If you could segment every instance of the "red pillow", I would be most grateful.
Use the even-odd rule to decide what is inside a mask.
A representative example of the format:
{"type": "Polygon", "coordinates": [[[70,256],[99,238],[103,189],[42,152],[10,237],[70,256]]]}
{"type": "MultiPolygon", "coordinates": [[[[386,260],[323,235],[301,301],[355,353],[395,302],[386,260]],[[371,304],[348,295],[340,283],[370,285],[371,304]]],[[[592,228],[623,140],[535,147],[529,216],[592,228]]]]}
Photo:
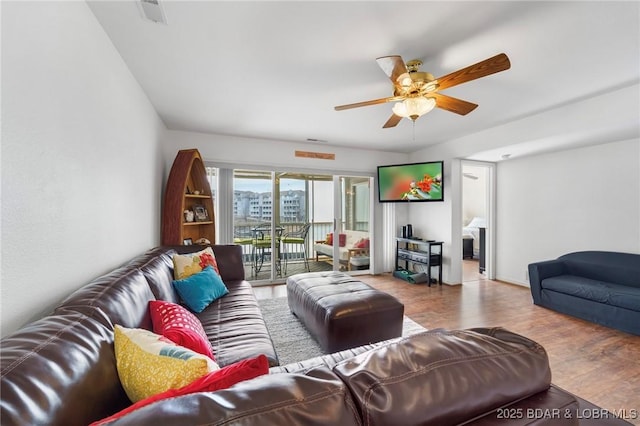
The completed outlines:
{"type": "MultiPolygon", "coordinates": [[[[339,245],[340,247],[344,247],[346,244],[346,234],[339,234],[339,245]]],[[[333,233],[329,233],[328,235],[327,233],[326,244],[331,245],[333,245],[333,233]]]]}
{"type": "Polygon", "coordinates": [[[257,357],[243,360],[212,372],[204,376],[181,388],[175,389],[170,389],[142,400],[106,418],[94,422],[89,426],[96,426],[103,425],[116,420],[128,414],[137,409],[141,408],[154,402],[169,398],[197,392],[212,392],[218,390],[225,389],[237,383],[257,377],[268,373],[269,369],[268,361],[265,355],[258,355],[257,357]]]}
{"type": "Polygon", "coordinates": [[[354,244],[354,248],[369,248],[369,240],[368,238],[364,238],[359,240],[354,244]]]}
{"type": "Polygon", "coordinates": [[[184,307],[174,303],[164,301],[154,300],[149,302],[149,310],[153,326],[153,332],[162,335],[178,345],[182,346],[209,357],[215,360],[211,345],[203,328],[201,323],[196,316],[184,307]]]}

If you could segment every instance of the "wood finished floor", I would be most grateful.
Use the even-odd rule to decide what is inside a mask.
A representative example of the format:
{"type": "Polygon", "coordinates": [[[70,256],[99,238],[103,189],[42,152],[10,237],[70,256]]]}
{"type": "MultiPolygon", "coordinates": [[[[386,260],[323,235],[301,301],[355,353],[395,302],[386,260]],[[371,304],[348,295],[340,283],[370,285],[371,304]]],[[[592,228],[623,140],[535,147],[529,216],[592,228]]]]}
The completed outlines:
{"type": "MultiPolygon", "coordinates": [[[[458,286],[438,285],[413,285],[393,277],[389,274],[357,276],[360,280],[399,299],[405,306],[405,314],[428,329],[439,328],[456,329],[500,326],[525,336],[543,345],[549,355],[553,383],[606,409],[616,411],[623,410],[640,412],[640,337],[604,327],[533,305],[528,288],[487,279],[476,272],[477,262],[465,261],[464,283],[458,286]]],[[[258,298],[286,297],[285,285],[273,285],[254,289],[258,298]]],[[[640,426],[640,418],[626,420],[640,426]]]]}

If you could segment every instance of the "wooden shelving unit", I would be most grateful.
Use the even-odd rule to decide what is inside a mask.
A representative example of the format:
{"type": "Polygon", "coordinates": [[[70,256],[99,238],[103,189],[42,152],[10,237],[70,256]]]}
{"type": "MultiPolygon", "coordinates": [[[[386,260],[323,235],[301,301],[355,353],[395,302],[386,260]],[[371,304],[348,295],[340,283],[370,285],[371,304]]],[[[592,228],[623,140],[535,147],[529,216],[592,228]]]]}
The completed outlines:
{"type": "Polygon", "coordinates": [[[206,238],[213,244],[215,240],[215,219],[212,194],[206,173],[205,167],[199,152],[195,149],[179,151],[172,166],[167,182],[163,207],[161,240],[163,245],[182,245],[186,239],[191,239],[194,243],[201,238],[206,238]],[[193,211],[201,206],[207,213],[207,218],[203,220],[196,219],[192,222],[187,222],[184,212],[188,210],[193,211]],[[197,190],[200,194],[194,194],[197,190]]]}

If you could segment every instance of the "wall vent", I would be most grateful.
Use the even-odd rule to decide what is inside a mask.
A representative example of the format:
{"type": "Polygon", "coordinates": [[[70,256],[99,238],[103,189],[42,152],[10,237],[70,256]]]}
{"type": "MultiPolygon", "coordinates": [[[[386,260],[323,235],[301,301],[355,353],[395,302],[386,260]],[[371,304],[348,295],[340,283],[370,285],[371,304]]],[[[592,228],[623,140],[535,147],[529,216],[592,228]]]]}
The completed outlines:
{"type": "Polygon", "coordinates": [[[159,0],[138,0],[137,3],[141,14],[144,19],[157,23],[167,24],[166,16],[162,5],[159,0]]]}

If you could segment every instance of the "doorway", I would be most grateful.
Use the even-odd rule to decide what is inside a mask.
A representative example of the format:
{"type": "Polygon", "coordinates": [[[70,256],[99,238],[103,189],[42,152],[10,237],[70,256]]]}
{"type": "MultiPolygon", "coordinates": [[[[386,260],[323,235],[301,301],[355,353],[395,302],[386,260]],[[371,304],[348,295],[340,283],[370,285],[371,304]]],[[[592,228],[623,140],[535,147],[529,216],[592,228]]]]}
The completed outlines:
{"type": "Polygon", "coordinates": [[[494,171],[494,165],[490,164],[468,161],[462,161],[462,201],[461,205],[462,211],[462,282],[468,282],[484,280],[490,277],[492,261],[490,254],[490,231],[494,231],[490,226],[492,215],[492,191],[494,171]]]}

